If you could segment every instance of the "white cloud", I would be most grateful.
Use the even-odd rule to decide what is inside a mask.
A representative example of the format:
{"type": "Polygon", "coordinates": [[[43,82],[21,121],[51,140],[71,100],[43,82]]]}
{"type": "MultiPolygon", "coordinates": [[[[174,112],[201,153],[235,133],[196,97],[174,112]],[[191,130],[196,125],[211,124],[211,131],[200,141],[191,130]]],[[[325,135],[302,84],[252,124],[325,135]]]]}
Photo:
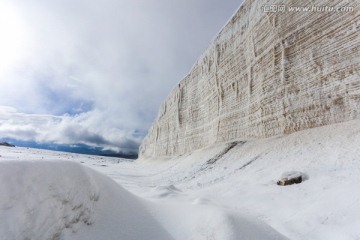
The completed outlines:
{"type": "Polygon", "coordinates": [[[3,0],[0,4],[0,13],[7,12],[6,16],[0,17],[0,27],[7,37],[8,41],[0,41],[0,51],[7,50],[8,57],[0,54],[0,63],[6,63],[0,70],[0,105],[15,107],[19,112],[7,110],[0,113],[1,137],[13,136],[19,139],[31,139],[44,142],[51,141],[62,143],[86,143],[111,148],[137,145],[142,139],[136,131],[145,132],[156,115],[158,107],[171,89],[190,69],[196,59],[206,47],[214,35],[240,4],[242,0],[231,0],[224,2],[213,0],[200,0],[196,1],[184,0],[89,0],[61,0],[47,1],[3,0]],[[20,35],[23,41],[11,43],[11,39],[18,39],[20,35]]]}
{"type": "Polygon", "coordinates": [[[114,127],[111,128],[109,123],[103,122],[102,113],[94,111],[84,113],[74,116],[58,116],[34,114],[26,114],[17,112],[14,108],[8,107],[0,107],[0,136],[10,138],[26,141],[35,141],[40,143],[49,142],[59,144],[85,144],[89,146],[100,147],[117,151],[132,152],[136,151],[142,136],[138,136],[130,131],[126,132],[114,127]]]}

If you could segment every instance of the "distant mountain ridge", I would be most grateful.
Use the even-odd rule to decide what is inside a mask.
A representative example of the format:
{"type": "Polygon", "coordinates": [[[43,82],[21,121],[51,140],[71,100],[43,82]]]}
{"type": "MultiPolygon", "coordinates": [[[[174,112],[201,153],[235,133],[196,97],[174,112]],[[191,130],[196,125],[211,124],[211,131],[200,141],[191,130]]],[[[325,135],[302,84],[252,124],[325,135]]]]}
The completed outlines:
{"type": "Polygon", "coordinates": [[[99,147],[91,147],[84,144],[71,145],[61,144],[38,143],[31,141],[22,141],[11,139],[5,138],[7,139],[2,139],[5,143],[11,146],[28,147],[32,148],[45,149],[54,151],[58,151],[75,153],[93,155],[112,157],[131,159],[137,159],[138,154],[134,152],[117,152],[109,150],[104,150],[99,147]]]}
{"type": "Polygon", "coordinates": [[[0,146],[13,147],[15,147],[15,145],[7,143],[8,142],[0,142],[0,146]]]}

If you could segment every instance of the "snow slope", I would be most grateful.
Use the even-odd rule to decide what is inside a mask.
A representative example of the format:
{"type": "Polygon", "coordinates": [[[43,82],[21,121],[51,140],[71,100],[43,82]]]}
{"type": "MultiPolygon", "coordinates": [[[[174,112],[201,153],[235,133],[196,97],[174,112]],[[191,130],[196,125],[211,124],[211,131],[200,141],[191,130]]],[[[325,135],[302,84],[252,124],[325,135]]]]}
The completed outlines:
{"type": "MultiPolygon", "coordinates": [[[[0,161],[0,220],[0,238],[5,240],[22,239],[80,239],[93,240],[104,239],[145,240],[152,239],[156,240],[185,239],[237,239],[237,236],[242,235],[249,239],[257,239],[266,237],[270,239],[285,239],[271,228],[255,219],[242,218],[235,213],[210,206],[194,206],[190,204],[159,204],[144,200],[130,193],[108,177],[78,163],[66,160],[37,160],[33,159],[28,161],[11,159],[0,161]]],[[[18,149],[14,152],[17,158],[25,158],[29,150],[18,149]]],[[[172,188],[165,188],[165,192],[172,188]]],[[[43,151],[34,150],[38,153],[43,151]]]]}
{"type": "Polygon", "coordinates": [[[149,161],[130,161],[119,159],[54,152],[33,149],[0,147],[0,239],[180,239],[317,239],[360,239],[360,121],[354,121],[311,129],[284,136],[236,143],[231,149],[227,143],[199,150],[191,154],[172,159],[153,159],[149,161]],[[300,184],[285,186],[277,186],[275,182],[283,176],[298,172],[304,173],[305,181],[300,184]]]}
{"type": "Polygon", "coordinates": [[[9,240],[22,239],[140,239],[170,239],[170,235],[151,215],[142,201],[105,176],[91,169],[84,167],[77,163],[66,161],[0,161],[0,168],[0,205],[0,238],[9,240]]]}

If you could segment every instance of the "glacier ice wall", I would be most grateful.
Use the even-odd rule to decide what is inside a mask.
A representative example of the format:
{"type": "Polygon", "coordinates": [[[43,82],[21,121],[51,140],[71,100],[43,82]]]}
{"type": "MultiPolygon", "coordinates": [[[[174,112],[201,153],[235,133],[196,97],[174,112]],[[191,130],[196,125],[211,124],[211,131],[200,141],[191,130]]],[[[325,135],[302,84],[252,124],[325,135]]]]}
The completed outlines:
{"type": "Polygon", "coordinates": [[[163,156],[177,156],[219,142],[257,138],[263,138],[286,134],[305,129],[351,120],[360,117],[360,2],[351,0],[287,1],[266,1],[246,0],[194,65],[189,74],[175,87],[161,107],[157,118],[150,129],[140,148],[140,158],[147,158],[163,156]],[[346,6],[354,7],[352,12],[323,12],[309,11],[291,12],[288,8],[292,6],[315,6],[323,6],[335,7],[346,6]],[[286,6],[286,12],[266,12],[263,7],[268,4],[286,6]]]}

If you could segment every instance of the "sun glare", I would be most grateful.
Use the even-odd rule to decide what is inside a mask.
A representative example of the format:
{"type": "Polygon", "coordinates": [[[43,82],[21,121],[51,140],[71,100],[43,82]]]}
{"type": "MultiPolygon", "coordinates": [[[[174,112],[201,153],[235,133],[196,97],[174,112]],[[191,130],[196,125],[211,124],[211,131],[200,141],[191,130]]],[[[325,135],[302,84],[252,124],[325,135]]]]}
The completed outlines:
{"type": "Polygon", "coordinates": [[[1,1],[0,4],[0,62],[0,73],[7,70],[10,68],[25,55],[25,49],[28,44],[30,38],[28,29],[25,22],[17,8],[6,1],[1,1]]]}

